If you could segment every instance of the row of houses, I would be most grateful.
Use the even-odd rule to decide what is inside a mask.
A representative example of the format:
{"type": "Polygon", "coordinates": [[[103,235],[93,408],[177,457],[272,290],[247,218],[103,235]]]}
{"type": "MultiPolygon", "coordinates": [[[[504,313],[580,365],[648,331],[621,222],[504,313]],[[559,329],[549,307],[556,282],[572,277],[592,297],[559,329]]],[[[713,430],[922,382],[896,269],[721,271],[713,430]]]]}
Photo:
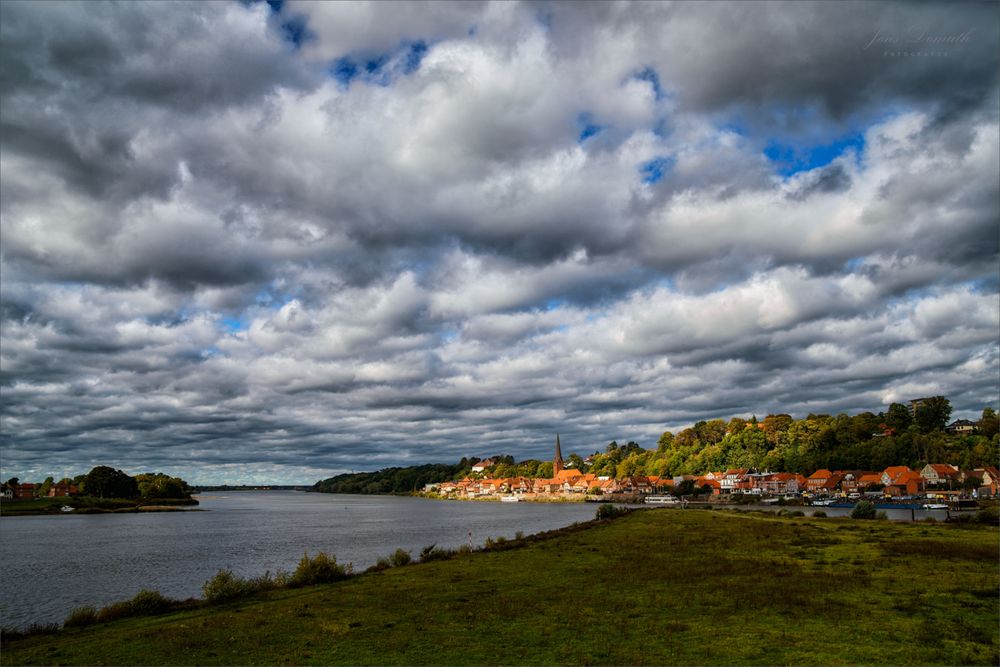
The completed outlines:
{"type": "Polygon", "coordinates": [[[536,478],[518,477],[495,479],[490,478],[478,479],[467,477],[459,481],[428,485],[424,491],[433,491],[443,495],[472,498],[497,495],[536,496],[540,497],[579,494],[603,495],[608,494],[625,494],[634,495],[669,491],[673,486],[672,477],[636,476],[618,479],[586,473],[573,469],[565,469],[557,472],[552,478],[536,478]]]}
{"type": "MultiPolygon", "coordinates": [[[[21,483],[14,485],[9,485],[4,482],[0,488],[0,499],[5,500],[28,500],[39,497],[40,491],[42,484],[26,483],[21,483]]],[[[44,495],[48,497],[66,497],[78,493],[78,486],[69,484],[54,483],[49,486],[48,492],[44,495]]]]}
{"type": "Polygon", "coordinates": [[[950,464],[928,464],[918,471],[905,466],[891,466],[882,471],[838,470],[818,469],[807,477],[794,473],[757,472],[751,469],[730,469],[723,472],[711,472],[701,476],[689,476],[673,479],[692,479],[699,488],[711,487],[713,494],[746,493],[773,495],[794,495],[805,493],[820,495],[846,495],[879,489],[884,495],[896,497],[916,495],[925,492],[957,487],[974,490],[981,498],[1000,495],[1000,472],[992,466],[970,470],[962,470],[950,464]]]}
{"type": "Polygon", "coordinates": [[[891,466],[882,471],[837,470],[819,469],[807,477],[797,473],[761,472],[746,468],[707,473],[703,475],[661,476],[634,476],[618,479],[586,473],[573,469],[559,470],[552,478],[538,479],[519,477],[496,479],[467,477],[459,481],[428,485],[424,490],[454,497],[471,498],[508,495],[540,498],[583,494],[600,495],[620,494],[641,495],[669,492],[688,480],[696,488],[709,491],[714,495],[731,494],[750,494],[776,496],[794,496],[806,493],[816,495],[848,495],[876,491],[891,497],[912,496],[931,491],[958,486],[973,489],[980,498],[1000,495],[1000,474],[994,466],[966,471],[947,464],[929,464],[919,471],[903,466],[891,466]],[[968,480],[974,480],[974,484],[964,484],[968,480]]]}

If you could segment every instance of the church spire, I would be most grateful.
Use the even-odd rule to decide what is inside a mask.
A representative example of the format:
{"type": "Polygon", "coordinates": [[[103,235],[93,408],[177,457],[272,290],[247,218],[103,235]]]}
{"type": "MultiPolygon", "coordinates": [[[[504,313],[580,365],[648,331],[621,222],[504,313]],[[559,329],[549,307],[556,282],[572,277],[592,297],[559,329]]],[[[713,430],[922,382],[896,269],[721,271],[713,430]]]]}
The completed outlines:
{"type": "Polygon", "coordinates": [[[556,476],[564,469],[559,436],[557,433],[555,451],[555,456],[553,462],[553,477],[556,476]]]}

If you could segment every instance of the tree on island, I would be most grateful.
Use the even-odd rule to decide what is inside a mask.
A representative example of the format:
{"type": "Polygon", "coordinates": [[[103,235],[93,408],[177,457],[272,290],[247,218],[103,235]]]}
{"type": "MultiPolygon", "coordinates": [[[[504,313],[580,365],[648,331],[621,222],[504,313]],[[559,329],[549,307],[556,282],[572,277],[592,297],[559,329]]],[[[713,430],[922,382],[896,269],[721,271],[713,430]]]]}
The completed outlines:
{"type": "Polygon", "coordinates": [[[122,471],[106,466],[96,466],[84,478],[84,486],[88,495],[104,498],[135,498],[140,494],[136,480],[122,471]]]}

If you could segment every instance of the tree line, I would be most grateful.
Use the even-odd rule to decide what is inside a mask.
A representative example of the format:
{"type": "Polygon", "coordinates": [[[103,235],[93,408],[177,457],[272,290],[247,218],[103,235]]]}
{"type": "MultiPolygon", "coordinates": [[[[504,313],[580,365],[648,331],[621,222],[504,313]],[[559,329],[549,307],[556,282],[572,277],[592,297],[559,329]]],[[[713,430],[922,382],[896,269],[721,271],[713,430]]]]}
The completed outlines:
{"type": "MultiPolygon", "coordinates": [[[[147,473],[131,476],[120,470],[107,466],[96,466],[87,473],[71,478],[64,478],[59,481],[58,485],[75,486],[78,494],[105,499],[189,499],[193,490],[185,480],[167,475],[161,472],[147,473]]],[[[47,477],[35,490],[35,496],[46,497],[55,482],[53,477],[47,477]]],[[[12,487],[21,483],[17,477],[7,480],[6,485],[12,487]]]]}

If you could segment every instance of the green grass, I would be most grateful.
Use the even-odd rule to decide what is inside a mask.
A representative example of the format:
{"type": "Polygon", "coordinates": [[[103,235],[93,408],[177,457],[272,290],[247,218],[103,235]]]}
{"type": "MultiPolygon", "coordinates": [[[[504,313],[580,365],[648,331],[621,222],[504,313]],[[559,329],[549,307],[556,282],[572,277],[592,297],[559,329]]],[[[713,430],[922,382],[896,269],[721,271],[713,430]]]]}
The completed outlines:
{"type": "Polygon", "coordinates": [[[509,550],[464,554],[453,559],[386,569],[328,585],[274,591],[224,605],[125,620],[10,641],[4,648],[3,664],[182,664],[533,665],[620,664],[723,665],[862,665],[992,665],[1000,663],[1000,605],[998,601],[1000,534],[995,527],[796,518],[730,512],[662,509],[640,512],[509,550]]]}

